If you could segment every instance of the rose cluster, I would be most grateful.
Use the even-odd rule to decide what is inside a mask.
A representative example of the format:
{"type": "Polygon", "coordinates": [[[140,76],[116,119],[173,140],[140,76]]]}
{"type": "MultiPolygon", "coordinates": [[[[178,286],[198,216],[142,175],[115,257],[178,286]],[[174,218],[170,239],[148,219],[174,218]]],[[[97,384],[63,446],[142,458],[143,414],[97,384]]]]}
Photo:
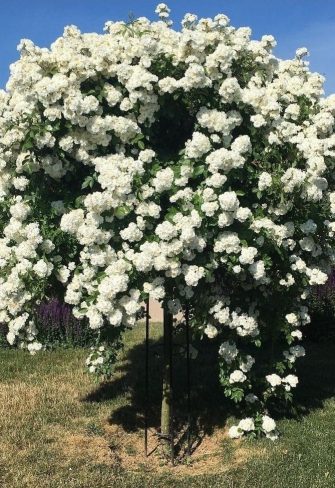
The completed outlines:
{"type": "MultiPolygon", "coordinates": [[[[302,48],[293,60],[279,60],[273,55],[274,37],[267,35],[252,41],[250,28],[231,28],[228,17],[220,13],[212,19],[186,14],[180,31],[172,29],[169,8],[164,4],[157,5],[158,22],[142,17],[130,22],[106,22],[104,34],[84,34],[72,25],[46,50],[25,39],[19,44],[20,60],[13,64],[6,90],[0,93],[0,322],[9,323],[8,340],[34,352],[42,347],[34,321],[34,306],[52,289],[64,286],[66,302],[72,305],[75,317],[87,317],[92,329],[134,326],[143,301],[150,295],[177,314],[187,305],[191,311],[193,330],[219,341],[220,379],[227,397],[242,404],[247,417],[229,431],[234,438],[250,432],[262,432],[274,439],[277,429],[267,410],[272,397],[289,399],[299,379],[293,374],[295,360],[304,355],[301,328],[310,322],[307,305],[310,287],[325,283],[334,256],[335,196],[333,171],[335,159],[335,96],[323,97],[323,77],[310,71],[302,48]],[[283,339],[288,344],[284,351],[280,349],[283,339]]],[[[104,362],[102,354],[87,361],[92,372],[104,362]]]]}

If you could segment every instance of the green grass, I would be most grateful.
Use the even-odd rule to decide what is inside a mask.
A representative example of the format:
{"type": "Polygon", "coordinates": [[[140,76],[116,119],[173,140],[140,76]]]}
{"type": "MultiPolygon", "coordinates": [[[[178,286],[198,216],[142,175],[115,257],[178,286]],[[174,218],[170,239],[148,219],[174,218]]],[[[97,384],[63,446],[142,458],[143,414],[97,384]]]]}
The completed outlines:
{"type": "MultiPolygon", "coordinates": [[[[198,445],[190,459],[183,458],[181,449],[179,464],[174,468],[167,466],[154,454],[147,459],[143,455],[144,361],[143,326],[127,334],[126,348],[118,364],[115,376],[109,384],[97,385],[84,371],[83,365],[87,352],[82,350],[60,350],[31,356],[23,351],[0,349],[0,488],[7,488],[110,488],[114,487],[131,488],[192,487],[223,488],[333,488],[335,484],[335,344],[309,345],[308,355],[300,363],[300,384],[297,393],[298,416],[277,420],[283,436],[275,443],[267,440],[234,442],[226,437],[226,423],[232,422],[230,405],[224,401],[217,379],[217,374],[211,358],[215,351],[211,346],[200,348],[198,360],[192,366],[192,412],[197,421],[193,428],[193,443],[198,445]]],[[[150,359],[150,426],[152,431],[159,423],[160,343],[161,326],[154,326],[150,359]]],[[[185,378],[184,359],[175,356],[175,413],[179,420],[175,430],[182,433],[185,407],[185,378]]],[[[152,437],[150,442],[153,447],[155,441],[152,437]]]]}

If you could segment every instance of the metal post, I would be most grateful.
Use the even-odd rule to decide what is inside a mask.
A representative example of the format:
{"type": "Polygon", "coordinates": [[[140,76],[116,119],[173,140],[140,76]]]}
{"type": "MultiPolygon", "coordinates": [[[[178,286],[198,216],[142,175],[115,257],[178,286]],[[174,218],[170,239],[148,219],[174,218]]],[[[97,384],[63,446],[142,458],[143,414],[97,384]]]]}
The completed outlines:
{"type": "Polygon", "coordinates": [[[170,333],[170,382],[172,394],[171,397],[171,407],[170,411],[171,417],[170,423],[171,427],[171,460],[172,466],[174,466],[175,456],[174,435],[174,424],[173,403],[173,387],[174,389],[173,380],[173,319],[171,316],[169,335],[170,333]]]}
{"type": "Polygon", "coordinates": [[[185,310],[186,334],[186,357],[187,363],[186,367],[187,371],[187,414],[187,450],[189,457],[191,453],[191,398],[190,393],[191,389],[190,380],[190,337],[189,314],[189,308],[187,304],[185,310]]]}
{"type": "Polygon", "coordinates": [[[145,332],[145,420],[145,436],[144,440],[145,446],[145,452],[146,458],[148,455],[148,414],[149,392],[149,335],[149,323],[150,319],[149,310],[149,297],[146,301],[146,309],[145,332]]]}

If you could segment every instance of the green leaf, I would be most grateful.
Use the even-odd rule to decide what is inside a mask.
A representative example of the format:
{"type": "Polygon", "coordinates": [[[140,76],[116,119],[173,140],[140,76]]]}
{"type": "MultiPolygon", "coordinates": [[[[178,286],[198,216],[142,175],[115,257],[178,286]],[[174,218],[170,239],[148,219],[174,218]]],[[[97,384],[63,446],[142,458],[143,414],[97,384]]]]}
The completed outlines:
{"type": "Polygon", "coordinates": [[[125,205],[126,206],[122,206],[115,209],[114,214],[117,218],[121,219],[125,217],[130,211],[130,209],[129,207],[125,205]]]}
{"type": "Polygon", "coordinates": [[[85,198],[86,197],[82,195],[78,197],[75,200],[75,207],[78,208],[82,207],[83,202],[85,198]]]}
{"type": "Polygon", "coordinates": [[[88,176],[84,181],[81,187],[81,189],[84,189],[88,187],[92,188],[94,184],[94,177],[90,176],[88,176]]]}
{"type": "Polygon", "coordinates": [[[274,243],[274,248],[275,250],[282,260],[284,260],[284,255],[282,250],[275,244],[274,243]]]}
{"type": "Polygon", "coordinates": [[[88,309],[83,307],[84,308],[80,308],[79,311],[81,313],[85,313],[89,310],[88,309]]]}
{"type": "Polygon", "coordinates": [[[205,165],[199,165],[195,167],[193,171],[193,177],[195,177],[199,176],[203,174],[205,170],[205,165]]]}
{"type": "Polygon", "coordinates": [[[22,150],[24,150],[24,151],[28,149],[31,149],[33,146],[33,142],[30,140],[28,140],[24,142],[22,146],[22,150]]]}

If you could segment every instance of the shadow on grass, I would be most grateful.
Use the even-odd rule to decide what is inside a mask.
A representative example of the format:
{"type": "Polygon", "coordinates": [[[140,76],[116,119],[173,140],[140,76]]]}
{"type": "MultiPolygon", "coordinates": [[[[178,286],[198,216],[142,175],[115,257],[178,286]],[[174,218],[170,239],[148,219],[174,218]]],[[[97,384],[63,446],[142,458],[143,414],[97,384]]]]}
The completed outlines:
{"type": "MultiPolygon", "coordinates": [[[[190,432],[191,450],[195,450],[204,436],[212,434],[215,428],[224,426],[228,417],[233,413],[232,406],[225,398],[219,382],[218,366],[216,361],[218,345],[204,342],[196,345],[198,352],[197,358],[190,361],[191,375],[191,427],[190,432]]],[[[89,402],[101,402],[126,396],[130,399],[127,403],[115,408],[109,419],[109,423],[120,425],[127,432],[143,431],[144,425],[144,414],[146,406],[145,387],[145,341],[135,345],[128,351],[124,360],[118,365],[116,371],[118,378],[102,384],[83,399],[89,402]]],[[[173,363],[173,388],[174,396],[173,401],[174,433],[177,453],[181,455],[186,446],[188,437],[187,432],[188,419],[187,414],[187,383],[185,354],[181,350],[182,345],[177,343],[174,348],[173,363]]],[[[161,385],[161,364],[162,344],[160,339],[150,340],[149,368],[148,428],[151,433],[158,432],[160,423],[161,385]]]]}
{"type": "MultiPolygon", "coordinates": [[[[205,435],[211,435],[216,427],[224,427],[228,417],[237,413],[235,406],[225,398],[219,380],[217,357],[218,344],[205,340],[196,346],[198,350],[197,360],[191,360],[191,450],[194,451],[205,435]]],[[[144,429],[144,414],[146,405],[145,392],[145,342],[140,342],[130,348],[124,359],[117,367],[118,378],[102,384],[83,400],[89,402],[102,402],[120,398],[121,405],[114,409],[109,419],[110,424],[120,425],[127,432],[136,432],[144,429]],[[126,395],[129,399],[126,405],[123,399],[126,395]]],[[[294,408],[282,405],[275,404],[275,418],[301,418],[315,409],[322,408],[325,400],[335,396],[335,343],[320,344],[306,343],[306,355],[298,364],[299,385],[296,390],[294,408]]],[[[181,456],[186,447],[187,432],[186,359],[177,351],[181,348],[177,344],[173,360],[174,395],[173,408],[175,440],[177,453],[181,456]]],[[[150,432],[157,432],[160,424],[161,380],[161,360],[162,346],[159,339],[150,341],[148,419],[150,432]]]]}
{"type": "Polygon", "coordinates": [[[306,356],[301,359],[297,364],[297,374],[299,378],[299,383],[295,396],[298,415],[306,415],[313,410],[323,407],[325,400],[335,397],[335,342],[331,341],[322,343],[314,343],[309,341],[304,344],[306,351],[306,356]]]}

